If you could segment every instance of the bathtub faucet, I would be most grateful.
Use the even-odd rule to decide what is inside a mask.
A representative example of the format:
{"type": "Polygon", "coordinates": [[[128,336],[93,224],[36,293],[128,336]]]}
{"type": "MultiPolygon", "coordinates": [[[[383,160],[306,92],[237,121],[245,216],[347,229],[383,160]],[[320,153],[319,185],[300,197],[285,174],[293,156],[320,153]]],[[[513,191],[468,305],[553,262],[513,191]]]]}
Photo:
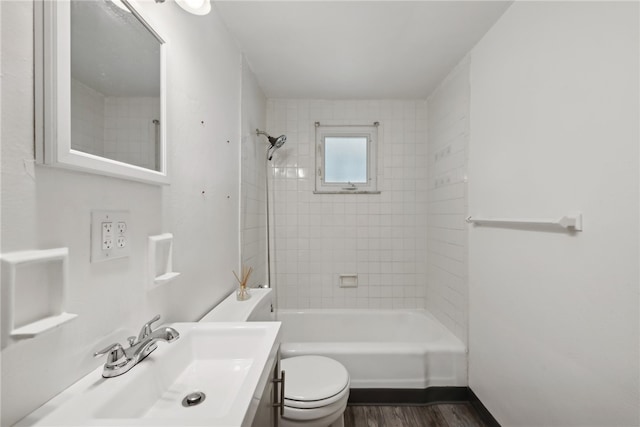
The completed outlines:
{"type": "Polygon", "coordinates": [[[159,320],[161,315],[156,315],[154,318],[144,324],[139,333],[138,337],[132,336],[128,338],[129,347],[125,348],[119,343],[112,344],[104,349],[94,353],[94,357],[99,357],[103,355],[107,355],[107,360],[105,364],[102,376],[106,378],[116,377],[125,373],[156,349],[158,341],[172,342],[178,339],[180,335],[176,330],[170,327],[166,326],[153,330],[150,325],[159,320]]]}

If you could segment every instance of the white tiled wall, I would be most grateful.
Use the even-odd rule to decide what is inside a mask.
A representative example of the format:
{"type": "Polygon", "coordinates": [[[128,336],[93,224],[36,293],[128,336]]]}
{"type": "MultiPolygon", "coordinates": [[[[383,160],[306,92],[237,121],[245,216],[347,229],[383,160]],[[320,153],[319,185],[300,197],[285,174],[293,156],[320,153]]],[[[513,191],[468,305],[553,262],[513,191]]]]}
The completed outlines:
{"type": "Polygon", "coordinates": [[[104,156],[104,96],[100,93],[78,81],[75,79],[71,79],[71,134],[72,148],[91,154],[104,156]]]}
{"type": "Polygon", "coordinates": [[[152,120],[160,120],[160,102],[158,97],[107,97],[91,88],[72,78],[71,85],[71,106],[72,110],[71,131],[72,148],[88,153],[97,155],[151,169],[156,169],[156,126],[152,120]]]}
{"type": "Polygon", "coordinates": [[[151,169],[156,169],[156,151],[155,147],[156,127],[152,120],[160,120],[160,103],[158,97],[105,97],[104,118],[105,125],[104,144],[105,157],[151,169]]]}
{"type": "Polygon", "coordinates": [[[467,257],[467,227],[464,220],[467,210],[466,184],[467,156],[469,137],[469,61],[467,57],[455,68],[428,99],[428,169],[429,173],[428,210],[428,264],[426,305],[428,310],[464,342],[467,341],[468,296],[467,257]]]}
{"type": "Polygon", "coordinates": [[[274,229],[275,260],[274,265],[279,308],[403,308],[424,307],[427,275],[427,158],[426,101],[340,101],[274,99],[267,102],[268,131],[273,135],[288,134],[287,143],[275,153],[272,161],[274,229]],[[369,124],[380,121],[378,154],[380,195],[358,195],[314,194],[315,121],[325,124],[369,124]],[[358,273],[358,288],[338,288],[338,278],[341,273],[358,273]]]}

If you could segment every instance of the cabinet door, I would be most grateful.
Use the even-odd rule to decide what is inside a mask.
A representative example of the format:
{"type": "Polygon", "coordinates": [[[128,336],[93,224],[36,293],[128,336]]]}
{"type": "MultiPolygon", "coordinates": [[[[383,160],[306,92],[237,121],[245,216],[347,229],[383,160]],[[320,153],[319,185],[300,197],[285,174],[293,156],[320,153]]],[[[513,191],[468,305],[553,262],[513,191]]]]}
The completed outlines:
{"type": "Polygon", "coordinates": [[[265,387],[251,427],[278,427],[279,413],[279,408],[275,407],[274,404],[279,401],[279,387],[276,386],[275,380],[279,378],[280,366],[279,360],[277,360],[273,368],[270,378],[265,387]]]}

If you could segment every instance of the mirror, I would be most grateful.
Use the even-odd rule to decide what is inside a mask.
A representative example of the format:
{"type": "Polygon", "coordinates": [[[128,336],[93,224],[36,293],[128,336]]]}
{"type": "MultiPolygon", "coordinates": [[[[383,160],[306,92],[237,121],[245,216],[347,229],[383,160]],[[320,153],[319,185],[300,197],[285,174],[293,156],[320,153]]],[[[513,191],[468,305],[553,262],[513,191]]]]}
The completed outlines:
{"type": "Polygon", "coordinates": [[[132,0],[68,0],[51,2],[45,0],[39,4],[35,21],[41,24],[41,34],[35,35],[42,55],[36,55],[41,61],[41,84],[37,104],[41,106],[42,116],[36,130],[37,149],[36,154],[39,163],[147,182],[167,184],[165,145],[164,61],[166,44],[132,0]]]}
{"type": "Polygon", "coordinates": [[[154,170],[159,170],[160,110],[160,43],[150,31],[125,7],[117,7],[115,2],[72,0],[70,5],[71,21],[71,145],[73,149],[154,170]]]}

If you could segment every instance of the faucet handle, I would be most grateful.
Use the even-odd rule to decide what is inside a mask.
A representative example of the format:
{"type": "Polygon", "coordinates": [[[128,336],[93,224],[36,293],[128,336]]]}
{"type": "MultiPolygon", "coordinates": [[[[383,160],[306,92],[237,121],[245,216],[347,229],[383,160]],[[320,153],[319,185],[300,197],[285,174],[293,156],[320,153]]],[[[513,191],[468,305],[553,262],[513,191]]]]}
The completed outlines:
{"type": "Polygon", "coordinates": [[[107,355],[107,364],[112,364],[116,362],[126,355],[123,348],[119,343],[115,343],[99,351],[94,353],[94,357],[99,357],[103,355],[107,355]]]}
{"type": "Polygon", "coordinates": [[[138,336],[138,341],[141,341],[149,335],[152,333],[151,324],[161,319],[160,313],[153,318],[144,324],[140,331],[139,335],[138,336]]]}
{"type": "Polygon", "coordinates": [[[137,338],[138,337],[133,336],[129,336],[127,339],[130,347],[134,346],[136,344],[137,338]]]}

